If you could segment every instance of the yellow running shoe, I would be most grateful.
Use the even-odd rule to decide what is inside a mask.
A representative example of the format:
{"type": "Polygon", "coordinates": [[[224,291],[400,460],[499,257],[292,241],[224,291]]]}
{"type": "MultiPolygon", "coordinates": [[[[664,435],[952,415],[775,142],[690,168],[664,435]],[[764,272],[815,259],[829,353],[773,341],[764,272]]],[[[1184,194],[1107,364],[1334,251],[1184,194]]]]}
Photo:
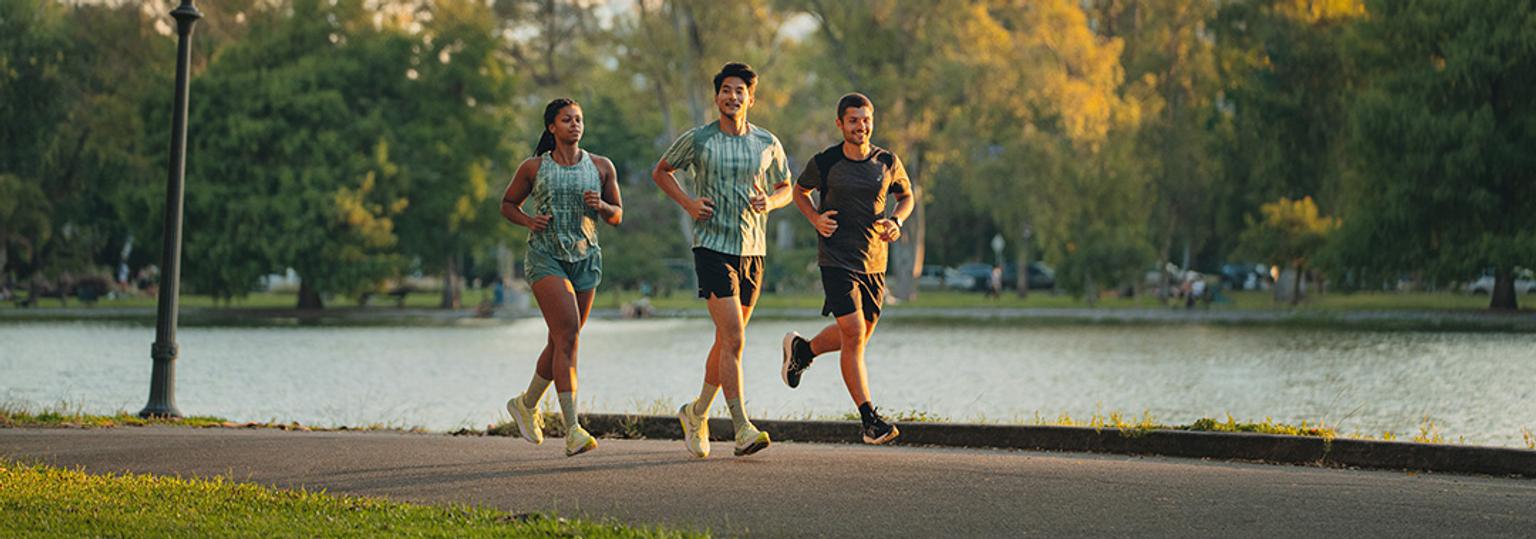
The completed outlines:
{"type": "Polygon", "coordinates": [[[752,455],[768,447],[771,443],[768,433],[758,430],[752,423],[748,423],[741,428],[737,430],[735,440],[735,455],[739,457],[752,455]]]}
{"type": "Polygon", "coordinates": [[[566,436],[566,456],[571,457],[596,449],[598,445],[596,439],[592,436],[583,428],[579,424],[569,431],[566,436]]]}
{"type": "Polygon", "coordinates": [[[542,426],[543,420],[538,405],[531,408],[524,405],[525,394],[521,394],[508,401],[506,406],[507,410],[516,423],[520,436],[524,439],[534,444],[541,444],[543,440],[542,426]]]}
{"type": "Polygon", "coordinates": [[[706,415],[696,415],[692,413],[693,403],[689,402],[682,405],[678,413],[679,418],[685,437],[685,445],[689,452],[698,458],[706,458],[710,452],[709,438],[708,419],[706,415]]]}

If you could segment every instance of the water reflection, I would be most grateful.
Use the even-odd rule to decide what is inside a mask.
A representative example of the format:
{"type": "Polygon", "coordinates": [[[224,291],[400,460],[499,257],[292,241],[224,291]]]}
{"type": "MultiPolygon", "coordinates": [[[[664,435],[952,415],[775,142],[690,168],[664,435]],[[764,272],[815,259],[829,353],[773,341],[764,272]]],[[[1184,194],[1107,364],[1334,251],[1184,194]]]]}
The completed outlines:
{"type": "MultiPolygon", "coordinates": [[[[1427,416],[1451,439],[1461,436],[1469,443],[1523,446],[1521,428],[1536,428],[1536,334],[1331,331],[1223,326],[1063,326],[933,324],[893,320],[883,322],[869,348],[870,379],[876,403],[889,411],[920,410],[955,420],[1017,421],[1118,411],[1177,424],[1208,417],[1295,422],[1324,420],[1347,432],[1415,434],[1427,416]]],[[[389,424],[443,430],[501,420],[501,403],[523,388],[546,333],[540,320],[526,320],[503,325],[476,327],[376,327],[182,328],[177,401],[184,412],[250,420],[288,420],[327,425],[389,424]]],[[[42,404],[65,402],[100,413],[141,408],[147,395],[151,330],[138,326],[95,323],[22,323],[0,325],[0,400],[42,404]]],[[[580,397],[587,411],[667,411],[696,393],[711,332],[706,319],[666,319],[637,321],[592,320],[584,335],[580,359],[580,397]]],[[[759,320],[749,327],[745,372],[749,412],[760,417],[832,417],[852,411],[833,356],[820,357],[796,391],[784,387],[778,377],[778,342],[785,331],[815,332],[823,321],[759,320]]]]}

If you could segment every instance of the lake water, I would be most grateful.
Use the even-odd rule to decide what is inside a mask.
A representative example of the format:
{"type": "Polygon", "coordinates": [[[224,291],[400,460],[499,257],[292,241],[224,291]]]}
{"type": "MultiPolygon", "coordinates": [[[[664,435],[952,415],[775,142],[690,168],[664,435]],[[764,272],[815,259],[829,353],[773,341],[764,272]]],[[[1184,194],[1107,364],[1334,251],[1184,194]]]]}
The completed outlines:
{"type": "MultiPolygon", "coordinates": [[[[1427,417],[1452,441],[1523,447],[1522,429],[1536,430],[1536,334],[1512,333],[1388,332],[1184,325],[1064,325],[927,323],[884,320],[867,351],[874,402],[888,412],[918,410],[957,421],[1030,421],[1067,414],[1080,420],[1097,413],[1151,414],[1160,423],[1185,423],[1200,418],[1325,422],[1345,432],[1416,434],[1427,417]]],[[[184,327],[179,332],[178,405],[184,414],[334,426],[378,423],[446,430],[504,420],[503,402],[524,388],[546,335],[542,321],[532,319],[492,325],[416,327],[184,327]]],[[[0,402],[35,406],[65,403],[93,413],[140,410],[147,398],[152,327],[98,322],[11,322],[0,324],[0,402]]],[[[705,319],[593,320],[584,331],[580,352],[580,400],[586,412],[669,411],[697,393],[712,329],[705,319]]],[[[808,372],[800,388],[792,391],[779,382],[779,342],[786,330],[814,333],[824,320],[755,320],[748,330],[745,372],[749,413],[756,417],[835,417],[853,411],[833,356],[823,356],[808,372]]]]}

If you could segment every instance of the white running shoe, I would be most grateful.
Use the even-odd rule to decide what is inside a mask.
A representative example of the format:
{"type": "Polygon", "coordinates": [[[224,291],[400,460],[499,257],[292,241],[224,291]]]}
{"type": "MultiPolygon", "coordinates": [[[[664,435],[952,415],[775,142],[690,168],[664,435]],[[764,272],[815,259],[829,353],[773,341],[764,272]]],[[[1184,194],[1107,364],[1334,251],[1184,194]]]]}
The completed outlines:
{"type": "Polygon", "coordinates": [[[698,458],[706,458],[710,453],[708,419],[707,415],[696,415],[692,413],[693,403],[688,401],[679,409],[678,416],[685,435],[685,446],[691,454],[698,458]]]}
{"type": "Polygon", "coordinates": [[[525,394],[521,394],[508,401],[506,406],[507,410],[516,423],[520,436],[524,439],[534,444],[541,444],[543,440],[542,426],[543,420],[538,405],[530,408],[524,405],[525,394]]]}
{"type": "Polygon", "coordinates": [[[596,439],[583,428],[579,424],[569,431],[565,437],[566,443],[566,447],[565,452],[567,457],[575,456],[596,449],[598,445],[596,439]]]}
{"type": "Polygon", "coordinates": [[[771,443],[768,433],[761,431],[749,422],[744,427],[737,430],[735,438],[735,455],[739,457],[752,455],[768,447],[771,443]]]}

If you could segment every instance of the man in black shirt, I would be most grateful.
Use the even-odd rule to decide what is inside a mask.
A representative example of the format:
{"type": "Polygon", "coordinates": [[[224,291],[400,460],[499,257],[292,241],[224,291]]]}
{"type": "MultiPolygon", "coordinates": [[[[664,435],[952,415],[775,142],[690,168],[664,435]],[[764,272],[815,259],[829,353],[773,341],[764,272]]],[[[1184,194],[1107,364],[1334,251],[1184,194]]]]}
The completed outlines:
{"type": "Polygon", "coordinates": [[[843,380],[861,415],[863,440],[870,444],[883,444],[899,436],[899,430],[879,415],[871,403],[864,361],[864,348],[878,321],[885,292],[884,276],[887,264],[887,244],[900,238],[902,222],[912,213],[914,203],[911,184],[901,160],[894,154],[869,142],[874,129],[874,108],[865,95],[852,93],[839,99],[836,121],[844,140],[810,159],[792,191],[795,204],[820,233],[818,258],[826,300],[821,314],[835,316],[835,321],[809,341],[793,331],[784,337],[782,378],[791,388],[798,387],[801,375],[817,355],[840,349],[843,380]],[[887,193],[895,197],[897,204],[890,217],[885,216],[887,193]],[[820,191],[820,204],[811,200],[812,191],[820,191]]]}

